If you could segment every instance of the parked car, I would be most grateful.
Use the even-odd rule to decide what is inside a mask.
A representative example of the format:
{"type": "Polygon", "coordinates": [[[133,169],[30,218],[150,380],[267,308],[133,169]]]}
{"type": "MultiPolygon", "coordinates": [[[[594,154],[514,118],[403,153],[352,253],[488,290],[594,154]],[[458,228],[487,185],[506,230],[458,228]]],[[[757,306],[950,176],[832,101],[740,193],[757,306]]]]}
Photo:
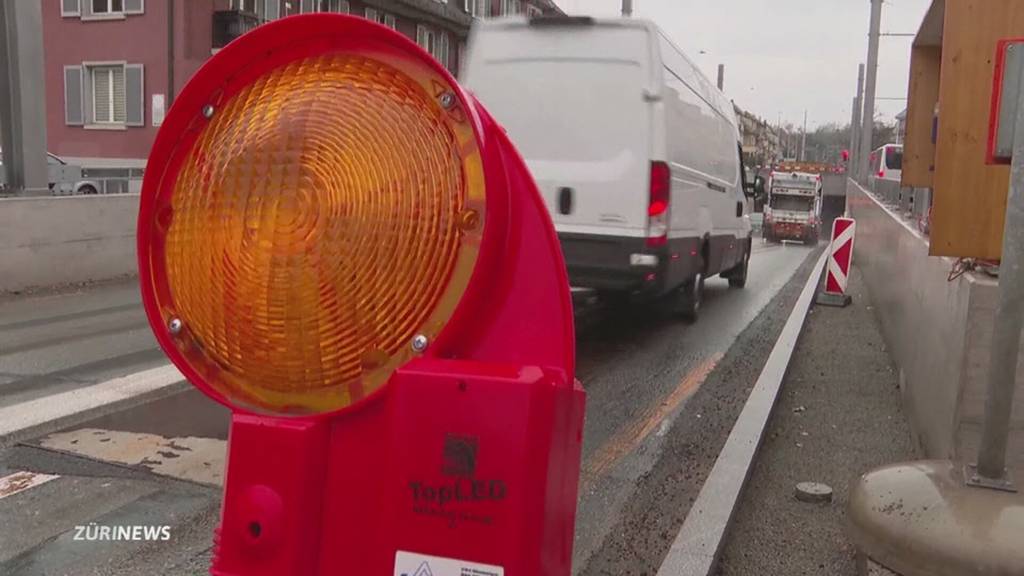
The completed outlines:
{"type": "Polygon", "coordinates": [[[507,131],[530,168],[547,205],[560,238],[571,283],[577,287],[593,288],[606,297],[667,297],[673,309],[685,317],[695,318],[702,300],[705,279],[716,274],[729,279],[730,286],[744,287],[751,250],[751,224],[745,212],[745,192],[754,193],[742,168],[740,139],[733,105],[652,22],[640,19],[603,19],[541,16],[484,21],[473,26],[463,81],[507,131]]]}
{"type": "Polygon", "coordinates": [[[82,168],[78,166],[74,166],[69,164],[61,158],[51,153],[47,153],[48,159],[48,165],[50,173],[50,189],[55,190],[57,182],[64,182],[69,186],[64,189],[68,191],[72,194],[85,194],[90,195],[99,193],[101,187],[97,181],[85,179],[81,179],[82,173],[82,168]],[[63,178],[54,176],[58,174],[63,174],[63,178]]]}
{"type": "MultiPolygon", "coordinates": [[[[61,158],[47,151],[48,186],[52,193],[59,195],[78,194],[98,194],[101,188],[97,181],[82,178],[82,168],[68,163],[61,158]]],[[[0,151],[0,192],[7,189],[6,176],[3,170],[3,158],[2,151],[0,151]]]]}

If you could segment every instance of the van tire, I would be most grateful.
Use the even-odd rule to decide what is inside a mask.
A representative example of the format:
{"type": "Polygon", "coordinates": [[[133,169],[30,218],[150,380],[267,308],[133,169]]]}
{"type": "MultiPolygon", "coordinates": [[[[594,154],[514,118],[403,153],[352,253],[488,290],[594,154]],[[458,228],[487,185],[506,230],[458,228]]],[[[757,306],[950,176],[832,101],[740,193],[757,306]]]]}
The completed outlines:
{"type": "Polygon", "coordinates": [[[705,284],[705,276],[703,270],[693,278],[682,285],[678,290],[676,297],[676,314],[687,323],[694,323],[698,319],[699,313],[703,300],[705,284]]]}
{"type": "Polygon", "coordinates": [[[751,249],[749,241],[743,257],[742,263],[729,273],[728,279],[729,285],[732,288],[742,289],[746,286],[748,274],[749,264],[751,256],[751,249]]]}

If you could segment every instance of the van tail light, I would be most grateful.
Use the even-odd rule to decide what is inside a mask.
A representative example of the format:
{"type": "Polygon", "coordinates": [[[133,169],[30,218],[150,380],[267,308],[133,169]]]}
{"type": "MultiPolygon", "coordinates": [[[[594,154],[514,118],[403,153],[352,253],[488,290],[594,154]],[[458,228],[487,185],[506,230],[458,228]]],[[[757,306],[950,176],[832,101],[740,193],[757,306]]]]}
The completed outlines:
{"type": "Polygon", "coordinates": [[[648,236],[646,244],[651,247],[667,246],[668,223],[671,192],[671,171],[668,164],[664,162],[652,162],[651,166],[648,215],[648,236]]]}
{"type": "Polygon", "coordinates": [[[886,171],[882,170],[878,172],[878,177],[880,178],[884,178],[885,176],[885,172],[886,171]]]}

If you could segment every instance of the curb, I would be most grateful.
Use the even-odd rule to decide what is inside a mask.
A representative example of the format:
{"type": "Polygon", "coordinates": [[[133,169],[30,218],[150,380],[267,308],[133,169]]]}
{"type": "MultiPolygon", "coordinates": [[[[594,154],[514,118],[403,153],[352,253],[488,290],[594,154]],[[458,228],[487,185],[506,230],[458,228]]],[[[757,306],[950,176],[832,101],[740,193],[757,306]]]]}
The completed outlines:
{"type": "Polygon", "coordinates": [[[107,414],[131,408],[187,390],[191,386],[174,366],[166,365],[104,382],[0,408],[0,449],[7,448],[21,441],[79,424],[107,414]]]}
{"type": "Polygon", "coordinates": [[[815,265],[795,305],[709,475],[701,489],[656,576],[708,576],[714,572],[729,526],[754,463],[792,355],[818,288],[829,252],[824,250],[815,265]]]}

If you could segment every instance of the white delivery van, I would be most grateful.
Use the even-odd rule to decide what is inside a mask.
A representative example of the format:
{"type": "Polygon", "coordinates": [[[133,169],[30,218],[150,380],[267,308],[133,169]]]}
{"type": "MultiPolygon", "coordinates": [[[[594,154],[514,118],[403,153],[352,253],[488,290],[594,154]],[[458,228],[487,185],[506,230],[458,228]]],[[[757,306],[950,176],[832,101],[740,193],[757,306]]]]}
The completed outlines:
{"type": "Polygon", "coordinates": [[[596,289],[602,296],[668,297],[677,312],[691,319],[697,315],[706,277],[721,275],[737,288],[745,285],[751,249],[749,217],[745,213],[744,194],[755,192],[745,181],[734,107],[651,22],[640,19],[598,19],[562,16],[487,20],[473,25],[462,81],[506,130],[529,167],[543,195],[559,234],[572,286],[596,289]]]}

